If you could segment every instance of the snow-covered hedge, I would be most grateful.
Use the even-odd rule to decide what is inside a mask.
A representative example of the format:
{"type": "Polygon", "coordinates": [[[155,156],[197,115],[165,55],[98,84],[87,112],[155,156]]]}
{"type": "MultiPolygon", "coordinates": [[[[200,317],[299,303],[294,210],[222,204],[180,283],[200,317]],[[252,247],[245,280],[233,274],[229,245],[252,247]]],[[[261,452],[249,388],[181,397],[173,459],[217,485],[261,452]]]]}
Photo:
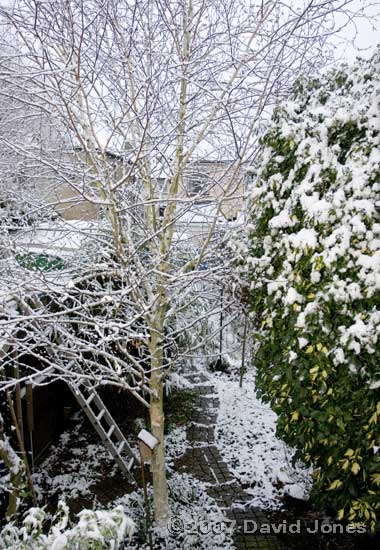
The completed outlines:
{"type": "Polygon", "coordinates": [[[248,274],[251,310],[258,343],[256,362],[260,392],[279,416],[278,432],[288,444],[298,449],[298,456],[314,467],[314,498],[320,505],[335,509],[340,519],[365,522],[373,528],[380,518],[380,147],[380,49],[371,60],[360,60],[352,67],[345,66],[313,80],[299,80],[289,101],[277,110],[262,140],[263,152],[259,169],[253,170],[255,182],[250,203],[251,220],[246,237],[240,244],[241,262],[248,274]]]}

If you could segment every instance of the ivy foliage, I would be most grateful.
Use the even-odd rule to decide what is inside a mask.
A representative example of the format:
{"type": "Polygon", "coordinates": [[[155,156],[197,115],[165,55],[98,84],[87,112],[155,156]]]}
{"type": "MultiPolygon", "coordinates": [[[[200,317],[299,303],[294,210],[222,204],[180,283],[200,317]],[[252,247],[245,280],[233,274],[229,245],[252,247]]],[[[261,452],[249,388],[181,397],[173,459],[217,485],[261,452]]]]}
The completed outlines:
{"type": "Polygon", "coordinates": [[[262,141],[263,151],[259,168],[254,168],[254,182],[250,202],[251,223],[239,245],[242,271],[250,283],[250,308],[257,344],[255,363],[259,392],[278,415],[278,435],[297,450],[296,457],[313,466],[314,483],[311,497],[317,505],[336,512],[338,519],[350,522],[363,522],[372,529],[380,528],[380,178],[380,49],[371,60],[358,60],[353,67],[344,66],[317,79],[298,81],[288,102],[276,110],[262,141]]]}

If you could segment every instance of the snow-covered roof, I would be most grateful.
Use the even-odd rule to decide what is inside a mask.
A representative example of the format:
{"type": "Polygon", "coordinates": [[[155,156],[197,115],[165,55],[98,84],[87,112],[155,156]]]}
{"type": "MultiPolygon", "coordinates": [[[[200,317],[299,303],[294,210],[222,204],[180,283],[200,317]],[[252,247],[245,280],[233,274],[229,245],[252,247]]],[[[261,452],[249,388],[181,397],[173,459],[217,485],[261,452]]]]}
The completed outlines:
{"type": "Polygon", "coordinates": [[[216,215],[219,223],[226,222],[226,218],[221,212],[217,213],[217,204],[201,204],[197,203],[183,211],[183,213],[179,212],[179,216],[178,221],[181,224],[187,223],[192,224],[209,224],[213,222],[216,215]]]}
{"type": "Polygon", "coordinates": [[[159,442],[158,441],[151,433],[144,429],[139,432],[139,433],[137,437],[141,441],[146,445],[152,450],[157,446],[159,442]]]}
{"type": "Polygon", "coordinates": [[[97,229],[97,225],[86,221],[74,220],[74,221],[62,223],[43,223],[36,227],[24,228],[16,233],[14,237],[14,243],[16,248],[26,252],[39,253],[62,256],[72,255],[73,253],[81,248],[85,240],[97,229]]]}

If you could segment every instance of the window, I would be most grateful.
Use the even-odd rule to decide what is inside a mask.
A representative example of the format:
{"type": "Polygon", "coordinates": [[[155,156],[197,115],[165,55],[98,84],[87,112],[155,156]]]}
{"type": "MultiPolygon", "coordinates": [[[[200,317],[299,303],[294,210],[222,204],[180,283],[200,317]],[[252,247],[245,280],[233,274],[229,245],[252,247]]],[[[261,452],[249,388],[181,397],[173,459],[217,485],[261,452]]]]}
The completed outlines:
{"type": "Polygon", "coordinates": [[[208,176],[203,173],[195,172],[189,174],[186,179],[187,185],[187,190],[188,194],[193,196],[202,193],[207,193],[208,180],[208,176]]]}

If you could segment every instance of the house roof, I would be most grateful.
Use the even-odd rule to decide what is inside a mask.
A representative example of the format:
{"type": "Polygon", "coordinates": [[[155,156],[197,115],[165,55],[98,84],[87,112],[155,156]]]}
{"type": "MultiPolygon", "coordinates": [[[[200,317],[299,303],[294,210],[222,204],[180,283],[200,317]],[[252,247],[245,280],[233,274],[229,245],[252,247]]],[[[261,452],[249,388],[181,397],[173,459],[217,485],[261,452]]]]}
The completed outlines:
{"type": "Polygon", "coordinates": [[[62,222],[56,223],[49,222],[41,224],[35,227],[26,228],[19,231],[15,234],[14,239],[15,246],[20,250],[27,252],[64,256],[71,255],[80,249],[85,239],[97,229],[97,224],[85,221],[75,220],[76,221],[63,223],[62,222]]]}

